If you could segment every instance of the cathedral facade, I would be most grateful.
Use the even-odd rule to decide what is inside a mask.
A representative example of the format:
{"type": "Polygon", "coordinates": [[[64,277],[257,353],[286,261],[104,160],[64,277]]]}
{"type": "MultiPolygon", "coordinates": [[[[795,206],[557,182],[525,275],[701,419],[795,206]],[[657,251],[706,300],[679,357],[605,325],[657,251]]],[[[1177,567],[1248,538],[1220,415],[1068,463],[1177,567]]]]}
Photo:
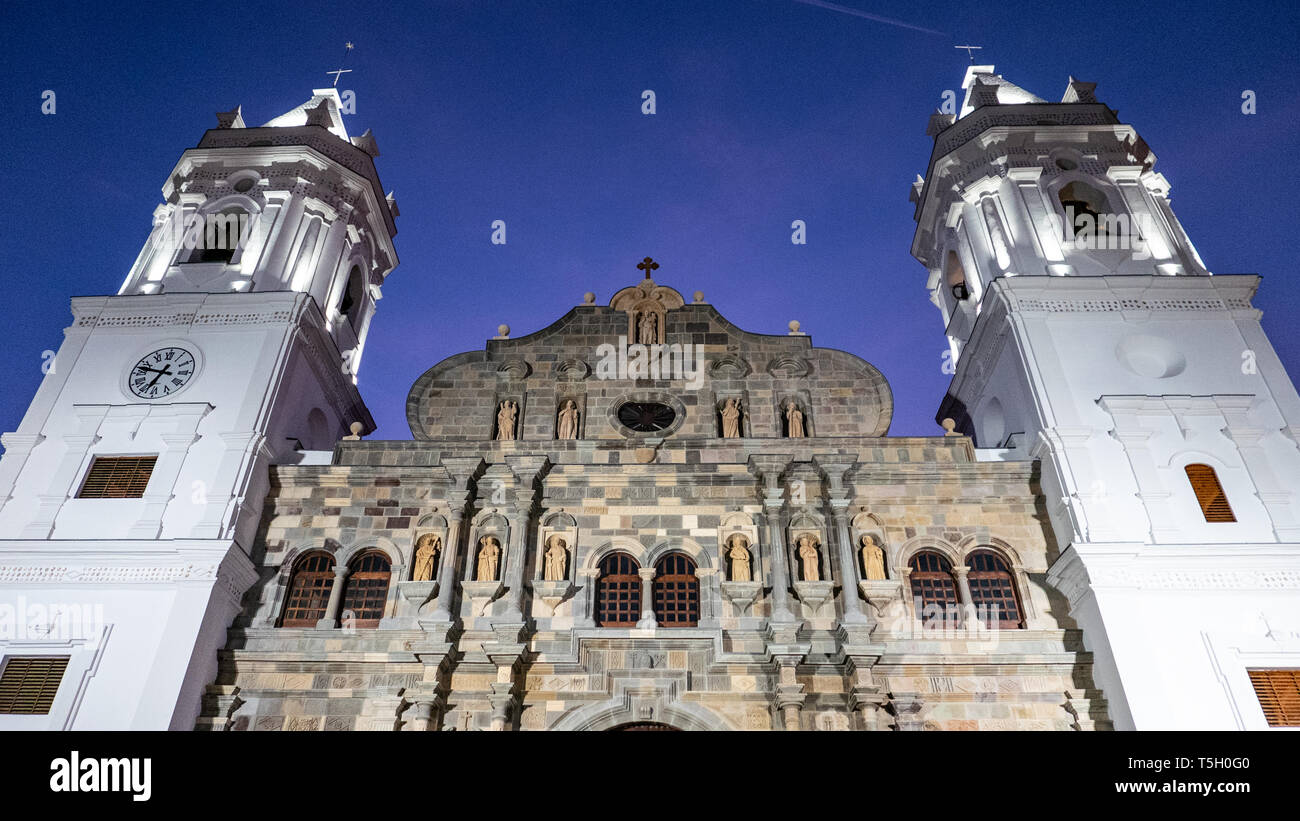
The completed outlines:
{"type": "Polygon", "coordinates": [[[1150,147],[1083,83],[1071,79],[1061,102],[1047,102],[980,65],[969,67],[961,110],[931,117],[932,160],[911,188],[917,230],[911,245],[945,329],[954,376],[931,437],[888,436],[894,402],[885,376],[853,353],[815,347],[806,333],[758,334],[736,327],[697,290],[688,301],[647,258],[608,300],[592,294],[542,330],[516,339],[504,325],[487,345],[437,362],[412,385],[406,407],[412,440],[378,441],[355,381],[385,278],[395,268],[396,202],[379,184],[374,135],[349,136],[333,88],[257,128],[231,110],[172,169],[146,245],[116,295],[73,299],[74,323],[19,428],[0,439],[0,614],[22,614],[0,638],[0,729],[404,730],[586,730],[1259,729],[1300,724],[1300,397],[1260,327],[1255,275],[1211,275],[1176,217],[1150,147]]]}

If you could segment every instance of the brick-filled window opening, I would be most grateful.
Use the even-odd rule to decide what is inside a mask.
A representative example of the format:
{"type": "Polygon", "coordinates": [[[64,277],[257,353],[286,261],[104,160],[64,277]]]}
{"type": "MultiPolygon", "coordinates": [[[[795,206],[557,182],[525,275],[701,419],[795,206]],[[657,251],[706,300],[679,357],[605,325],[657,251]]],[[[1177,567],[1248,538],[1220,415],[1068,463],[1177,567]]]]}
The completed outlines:
{"type": "Polygon", "coordinates": [[[968,559],[970,570],[968,577],[972,603],[976,608],[977,617],[993,626],[1005,629],[1020,628],[1023,623],[1012,574],[1003,558],[990,551],[978,551],[971,554],[968,559]]]}
{"type": "Polygon", "coordinates": [[[948,614],[955,613],[958,605],[958,598],[951,563],[945,558],[935,553],[923,552],[912,557],[910,564],[911,571],[909,575],[914,606],[917,616],[925,623],[944,619],[948,614]]]}
{"type": "Polygon", "coordinates": [[[135,456],[95,457],[77,494],[77,498],[88,499],[121,498],[139,498],[143,497],[157,459],[157,455],[135,456]]]}
{"type": "Polygon", "coordinates": [[[639,619],[642,584],[637,563],[630,555],[623,553],[612,553],[601,560],[596,588],[596,605],[595,620],[597,625],[603,627],[633,627],[639,619]]]}
{"type": "Polygon", "coordinates": [[[0,664],[3,668],[0,672],[0,714],[15,714],[38,715],[49,713],[69,660],[68,656],[16,656],[3,660],[0,664]]]}
{"type": "Polygon", "coordinates": [[[335,577],[333,557],[326,553],[317,552],[308,554],[298,559],[292,572],[280,625],[284,627],[314,627],[318,621],[326,617],[327,608],[335,577]]]}
{"type": "Polygon", "coordinates": [[[1190,464],[1185,467],[1185,471],[1207,523],[1228,523],[1237,521],[1215,472],[1212,467],[1202,464],[1190,464]]]}
{"type": "Polygon", "coordinates": [[[659,560],[656,564],[652,590],[653,609],[658,627],[693,627],[698,624],[700,611],[700,591],[699,578],[695,575],[696,564],[689,556],[679,553],[670,553],[659,560]]]}
{"type": "Polygon", "coordinates": [[[1247,670],[1248,674],[1268,723],[1272,727],[1300,727],[1300,669],[1270,669],[1268,670],[1247,670]]]}
{"type": "Polygon", "coordinates": [[[383,615],[391,577],[391,567],[388,558],[380,552],[372,551],[352,560],[344,585],[340,616],[354,627],[377,627],[383,615]]]}

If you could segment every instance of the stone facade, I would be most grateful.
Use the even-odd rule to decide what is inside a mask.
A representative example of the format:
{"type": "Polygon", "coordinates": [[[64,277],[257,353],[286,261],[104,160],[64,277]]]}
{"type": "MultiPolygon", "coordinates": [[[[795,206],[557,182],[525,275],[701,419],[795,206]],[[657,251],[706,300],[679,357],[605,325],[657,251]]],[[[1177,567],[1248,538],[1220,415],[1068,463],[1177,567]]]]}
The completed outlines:
{"type": "Polygon", "coordinates": [[[579,730],[649,722],[685,729],[1096,729],[1109,727],[1079,632],[1044,576],[1060,551],[1048,527],[1035,463],[981,462],[968,436],[886,437],[893,401],[881,373],[852,354],[813,347],[807,335],[769,336],[740,331],[697,295],[694,304],[648,279],[600,306],[587,302],[540,332],[448,358],[416,381],[406,407],[416,441],[341,441],[329,465],[275,466],[254,558],[260,572],[222,651],[218,679],[207,691],[200,729],[579,730]],[[912,557],[923,549],[952,563],[962,606],[970,603],[966,558],[977,549],[996,552],[1010,570],[1022,613],[1014,630],[988,626],[966,605],[956,617],[922,626],[909,575],[912,557]],[[280,627],[297,560],[311,552],[330,554],[338,571],[323,618],[313,627],[280,627]],[[388,560],[392,577],[377,627],[356,627],[341,608],[339,589],[354,558],[375,551],[388,560]],[[640,569],[644,607],[636,625],[600,626],[597,596],[602,560],[615,551],[631,557],[640,569]],[[694,626],[665,627],[651,598],[656,565],[668,553],[688,556],[700,592],[694,626]],[[638,318],[654,312],[673,368],[638,374],[634,347],[618,366],[620,346],[636,343],[638,318]],[[631,430],[618,413],[629,402],[653,403],[672,410],[650,430],[631,430]],[[441,545],[433,581],[412,581],[415,543],[433,533],[441,545]],[[884,549],[887,579],[868,581],[857,547],[867,533],[884,549]],[[577,440],[556,440],[556,414],[570,400],[581,411],[577,440]],[[741,400],[741,437],[723,439],[719,410],[729,397],[741,400]],[[749,580],[738,579],[725,553],[733,534],[749,549],[749,580]],[[543,553],[557,536],[566,548],[563,579],[547,578],[543,553]],[[499,439],[497,412],[503,402],[517,403],[516,439],[499,439]],[[486,539],[501,545],[495,578],[483,578],[477,552],[486,539]],[[783,411],[792,402],[805,416],[807,437],[790,439],[783,411]],[[804,577],[797,539],[816,545],[816,579],[804,577]]]}

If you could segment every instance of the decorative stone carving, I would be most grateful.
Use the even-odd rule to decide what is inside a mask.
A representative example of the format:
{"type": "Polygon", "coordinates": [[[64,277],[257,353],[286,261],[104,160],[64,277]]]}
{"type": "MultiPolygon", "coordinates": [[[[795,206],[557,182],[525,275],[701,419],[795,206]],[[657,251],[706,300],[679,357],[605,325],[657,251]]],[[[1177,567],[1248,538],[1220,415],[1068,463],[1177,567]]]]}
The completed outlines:
{"type": "Polygon", "coordinates": [[[788,401],[786,405],[785,414],[787,422],[787,428],[786,433],[788,438],[805,438],[804,415],[799,409],[794,401],[788,401]]]}
{"type": "Polygon", "coordinates": [[[657,312],[651,311],[641,312],[638,322],[637,342],[641,344],[659,344],[661,340],[659,333],[658,316],[657,312]]]}
{"type": "Polygon", "coordinates": [[[499,541],[495,536],[483,536],[479,541],[479,547],[475,581],[497,581],[499,564],[501,549],[499,541]]]}
{"type": "Polygon", "coordinates": [[[417,539],[414,561],[413,581],[430,581],[434,579],[438,560],[441,552],[441,538],[436,534],[426,534],[417,539]]]}
{"type": "Polygon", "coordinates": [[[721,412],[723,438],[740,438],[741,434],[743,413],[739,401],[733,397],[726,400],[721,412]]]}
{"type": "Polygon", "coordinates": [[[510,400],[501,402],[497,416],[497,429],[496,440],[501,441],[514,441],[516,437],[515,429],[518,410],[518,404],[510,400]]]}
{"type": "Polygon", "coordinates": [[[863,534],[860,539],[862,564],[866,580],[875,581],[885,580],[886,576],[884,564],[884,553],[882,548],[876,544],[874,536],[870,534],[863,534]]]}
{"type": "Polygon", "coordinates": [[[726,557],[728,561],[729,573],[729,581],[738,582],[752,582],[751,563],[751,556],[748,547],[748,541],[742,534],[734,533],[728,540],[726,557]]]}
{"type": "Polygon", "coordinates": [[[547,546],[544,556],[544,581],[559,581],[567,579],[568,556],[569,555],[565,539],[558,535],[552,535],[547,542],[547,546]]]}
{"type": "Polygon", "coordinates": [[[805,533],[798,536],[796,542],[798,556],[801,564],[803,581],[814,582],[821,581],[819,540],[814,534],[805,533]]]}
{"type": "Polygon", "coordinates": [[[556,438],[560,440],[576,440],[578,432],[579,412],[573,400],[567,400],[559,412],[557,418],[557,433],[556,438]]]}

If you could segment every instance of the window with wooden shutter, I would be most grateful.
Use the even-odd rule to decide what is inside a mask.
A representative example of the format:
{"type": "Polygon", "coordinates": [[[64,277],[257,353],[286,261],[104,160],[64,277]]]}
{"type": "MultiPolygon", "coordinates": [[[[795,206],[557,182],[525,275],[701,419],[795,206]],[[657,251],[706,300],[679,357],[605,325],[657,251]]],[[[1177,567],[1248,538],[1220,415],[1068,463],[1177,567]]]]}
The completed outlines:
{"type": "Polygon", "coordinates": [[[641,614],[642,583],[639,574],[639,566],[630,555],[623,553],[611,553],[600,562],[596,590],[595,622],[602,627],[630,627],[635,625],[641,614]]]}
{"type": "Polygon", "coordinates": [[[352,627],[376,628],[383,616],[391,575],[390,561],[383,553],[371,551],[352,561],[343,589],[341,615],[352,627]]]}
{"type": "Polygon", "coordinates": [[[281,627],[314,627],[319,620],[326,617],[327,606],[335,579],[334,560],[330,554],[315,552],[301,557],[294,566],[280,623],[281,627]]]}
{"type": "Polygon", "coordinates": [[[1212,523],[1237,522],[1223,490],[1212,467],[1202,464],[1189,464],[1184,468],[1199,503],[1206,521],[1212,523]]]}
{"type": "Polygon", "coordinates": [[[680,553],[669,553],[656,563],[656,573],[652,586],[653,609],[658,627],[697,627],[700,613],[700,587],[695,562],[687,555],[680,553]]]}
{"type": "Polygon", "coordinates": [[[1274,669],[1272,670],[1248,670],[1249,676],[1269,725],[1275,727],[1300,727],[1300,669],[1274,669]]]}
{"type": "Polygon", "coordinates": [[[77,498],[141,498],[144,494],[157,459],[156,455],[143,456],[95,457],[77,495],[77,498]]]}
{"type": "Polygon", "coordinates": [[[998,555],[985,549],[971,554],[967,559],[970,569],[968,580],[972,604],[976,606],[978,617],[989,621],[990,625],[1005,629],[1014,629],[1023,625],[1013,577],[1005,561],[998,555]],[[997,617],[996,623],[990,618],[995,612],[997,617]]]}
{"type": "Polygon", "coordinates": [[[924,623],[941,622],[957,611],[958,597],[951,564],[946,558],[932,552],[920,552],[910,562],[911,571],[909,575],[916,615],[924,623]]]}
{"type": "Polygon", "coordinates": [[[32,657],[10,657],[3,662],[3,670],[0,674],[0,714],[48,714],[69,661],[69,656],[36,656],[32,657]]]}

